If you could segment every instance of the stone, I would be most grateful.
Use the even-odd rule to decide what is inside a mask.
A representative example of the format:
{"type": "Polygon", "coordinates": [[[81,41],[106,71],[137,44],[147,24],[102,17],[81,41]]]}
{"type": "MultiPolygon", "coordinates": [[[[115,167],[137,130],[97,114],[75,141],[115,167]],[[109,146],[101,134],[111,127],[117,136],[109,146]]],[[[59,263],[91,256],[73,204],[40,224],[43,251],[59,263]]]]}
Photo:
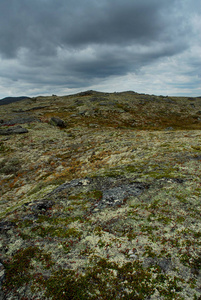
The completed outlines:
{"type": "Polygon", "coordinates": [[[164,131],[171,131],[175,129],[172,127],[168,127],[164,129],[166,130],[164,131]]]}
{"type": "Polygon", "coordinates": [[[47,211],[47,210],[51,209],[54,204],[54,202],[50,200],[42,199],[44,200],[41,200],[33,203],[35,204],[31,205],[31,210],[38,213],[42,213],[47,211]]]}
{"type": "Polygon", "coordinates": [[[1,120],[4,122],[0,122],[1,124],[1,126],[11,126],[17,124],[22,124],[35,122],[39,122],[41,121],[37,118],[28,116],[27,117],[19,118],[12,119],[10,120],[6,120],[8,121],[4,120],[5,121],[1,120]]]}
{"type": "Polygon", "coordinates": [[[160,258],[162,259],[158,259],[158,264],[164,272],[167,272],[168,269],[171,268],[171,258],[160,258]]]}
{"type": "Polygon", "coordinates": [[[90,184],[92,180],[87,178],[83,178],[85,179],[75,179],[69,182],[65,183],[63,183],[63,184],[59,186],[47,195],[48,196],[54,195],[59,193],[64,190],[71,190],[69,189],[82,186],[86,186],[90,184]]]}
{"type": "Polygon", "coordinates": [[[141,194],[142,190],[143,190],[141,186],[139,186],[139,184],[132,183],[127,185],[122,185],[112,188],[104,190],[103,191],[103,196],[98,206],[101,208],[105,206],[115,206],[120,205],[124,203],[128,197],[132,196],[136,196],[140,194],[141,194]]]}
{"type": "Polygon", "coordinates": [[[17,134],[28,133],[28,130],[24,128],[21,127],[21,126],[17,126],[13,128],[13,133],[17,134]]]}
{"type": "Polygon", "coordinates": [[[145,267],[156,266],[156,265],[160,267],[163,273],[168,273],[166,272],[172,268],[172,263],[171,258],[164,258],[166,257],[159,258],[153,257],[155,258],[149,257],[144,259],[144,265],[145,267]]]}
{"type": "Polygon", "coordinates": [[[20,125],[18,126],[17,126],[9,128],[4,129],[0,129],[0,135],[4,135],[19,134],[28,133],[28,130],[24,128],[23,129],[20,125]]]}
{"type": "Polygon", "coordinates": [[[11,229],[11,228],[15,227],[15,224],[13,222],[7,221],[1,221],[0,224],[0,232],[4,232],[11,229]]]}
{"type": "Polygon", "coordinates": [[[95,212],[103,209],[106,207],[116,207],[125,204],[128,198],[132,196],[136,196],[140,195],[143,191],[149,187],[149,186],[139,182],[130,182],[125,178],[103,178],[99,177],[95,178],[91,178],[75,179],[69,182],[63,184],[59,186],[54,190],[45,196],[48,197],[53,196],[53,199],[60,198],[64,196],[59,193],[64,193],[68,199],[68,193],[74,191],[74,193],[80,193],[85,187],[85,190],[92,191],[96,191],[94,190],[101,191],[102,195],[99,200],[92,204],[91,211],[95,212]]]}
{"type": "Polygon", "coordinates": [[[56,117],[52,117],[50,120],[50,124],[54,126],[57,126],[61,128],[66,128],[66,126],[65,122],[61,119],[56,117]]]}

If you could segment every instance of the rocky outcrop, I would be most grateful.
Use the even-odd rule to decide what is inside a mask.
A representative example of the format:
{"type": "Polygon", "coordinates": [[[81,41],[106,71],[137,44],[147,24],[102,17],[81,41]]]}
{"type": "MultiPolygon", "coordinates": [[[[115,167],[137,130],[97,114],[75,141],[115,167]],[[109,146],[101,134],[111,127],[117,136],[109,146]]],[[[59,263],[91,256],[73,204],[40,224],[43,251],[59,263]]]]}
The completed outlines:
{"type": "MultiPolygon", "coordinates": [[[[122,205],[126,203],[127,199],[132,196],[137,196],[141,194],[144,190],[149,188],[149,185],[144,183],[138,182],[133,182],[123,177],[113,178],[95,177],[97,178],[91,178],[75,179],[70,182],[63,184],[51,192],[48,196],[53,198],[51,199],[55,199],[63,197],[68,199],[68,193],[73,194],[72,193],[76,194],[83,193],[91,193],[96,190],[97,199],[91,204],[90,212],[97,212],[107,207],[117,207],[122,205]],[[67,195],[64,197],[63,195],[67,195]]],[[[48,203],[46,200],[44,203],[48,203]]]]}
{"type": "Polygon", "coordinates": [[[19,124],[19,126],[17,126],[9,128],[4,129],[0,129],[0,135],[4,135],[19,134],[28,133],[28,130],[26,128],[22,128],[19,124]]]}
{"type": "Polygon", "coordinates": [[[38,118],[27,116],[29,117],[17,118],[9,120],[0,120],[0,125],[3,126],[12,126],[16,124],[23,124],[35,122],[39,122],[40,120],[38,118]]]}

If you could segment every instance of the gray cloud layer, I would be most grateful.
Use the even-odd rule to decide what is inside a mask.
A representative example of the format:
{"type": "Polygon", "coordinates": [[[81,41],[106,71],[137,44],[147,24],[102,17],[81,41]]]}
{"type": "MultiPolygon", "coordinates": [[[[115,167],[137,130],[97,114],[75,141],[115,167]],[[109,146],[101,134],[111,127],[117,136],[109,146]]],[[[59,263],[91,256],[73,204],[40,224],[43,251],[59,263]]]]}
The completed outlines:
{"type": "MultiPolygon", "coordinates": [[[[130,73],[137,74],[142,71],[143,67],[165,58],[177,56],[192,48],[192,43],[198,43],[196,28],[197,23],[192,21],[201,14],[199,0],[190,1],[174,0],[142,0],[138,1],[124,0],[116,0],[112,1],[104,0],[62,0],[58,1],[52,0],[0,0],[0,51],[1,63],[0,78],[27,84],[33,89],[42,86],[54,86],[59,91],[59,87],[78,88],[87,87],[112,76],[125,76],[130,73]]],[[[190,64],[193,75],[198,71],[197,67],[200,63],[200,57],[194,58],[194,62],[189,61],[191,56],[186,56],[186,65],[190,64]]]]}

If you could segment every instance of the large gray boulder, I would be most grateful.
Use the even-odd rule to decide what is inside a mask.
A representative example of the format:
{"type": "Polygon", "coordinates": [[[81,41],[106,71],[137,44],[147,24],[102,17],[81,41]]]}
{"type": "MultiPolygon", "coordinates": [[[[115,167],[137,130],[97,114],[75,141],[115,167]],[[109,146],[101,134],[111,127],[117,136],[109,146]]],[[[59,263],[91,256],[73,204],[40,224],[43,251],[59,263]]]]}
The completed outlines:
{"type": "Polygon", "coordinates": [[[61,119],[56,117],[53,117],[51,118],[49,123],[54,126],[57,126],[61,128],[66,128],[66,126],[65,122],[61,119]]]}

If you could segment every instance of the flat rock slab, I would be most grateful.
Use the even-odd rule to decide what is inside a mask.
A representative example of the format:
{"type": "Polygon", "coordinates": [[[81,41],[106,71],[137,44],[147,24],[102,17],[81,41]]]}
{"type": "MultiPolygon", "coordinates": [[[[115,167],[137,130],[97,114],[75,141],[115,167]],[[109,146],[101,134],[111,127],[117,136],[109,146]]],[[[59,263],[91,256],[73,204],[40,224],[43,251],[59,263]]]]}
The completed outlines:
{"type": "Polygon", "coordinates": [[[69,198],[69,196],[77,195],[82,193],[89,196],[88,197],[91,202],[91,211],[96,212],[106,207],[117,207],[122,205],[126,202],[129,197],[133,196],[137,196],[141,194],[145,189],[149,188],[149,185],[144,183],[138,182],[130,182],[127,178],[121,177],[117,178],[105,177],[95,177],[97,178],[92,178],[76,179],[69,182],[63,184],[58,187],[46,196],[43,200],[48,202],[50,200],[57,201],[62,199],[67,201],[69,198]],[[90,200],[90,195],[92,192],[97,193],[98,197],[93,198],[92,196],[90,200]]]}
{"type": "Polygon", "coordinates": [[[29,117],[17,118],[9,120],[2,120],[2,122],[0,122],[0,125],[3,126],[12,126],[16,124],[22,124],[35,122],[39,122],[41,121],[37,118],[33,117],[29,116],[31,117],[27,116],[29,117]]]}
{"type": "Polygon", "coordinates": [[[24,128],[23,128],[19,125],[20,126],[11,127],[13,128],[0,129],[0,135],[4,135],[19,134],[28,133],[28,130],[24,128]]]}

